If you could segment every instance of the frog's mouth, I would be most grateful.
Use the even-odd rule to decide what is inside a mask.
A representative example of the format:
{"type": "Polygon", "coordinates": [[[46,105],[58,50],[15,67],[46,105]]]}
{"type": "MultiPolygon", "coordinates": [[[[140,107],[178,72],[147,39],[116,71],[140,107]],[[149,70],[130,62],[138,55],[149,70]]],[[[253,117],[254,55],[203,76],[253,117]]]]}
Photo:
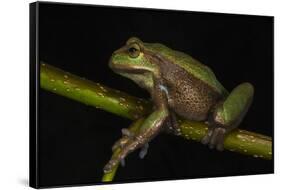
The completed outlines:
{"type": "Polygon", "coordinates": [[[145,72],[147,71],[143,69],[139,69],[128,67],[121,67],[123,66],[119,67],[120,66],[112,68],[111,68],[114,72],[121,73],[136,74],[141,74],[145,72]]]}
{"type": "Polygon", "coordinates": [[[136,65],[134,66],[130,65],[130,66],[118,64],[114,64],[110,59],[109,66],[114,72],[118,73],[137,74],[142,74],[148,71],[147,70],[147,69],[141,67],[136,65]]]}

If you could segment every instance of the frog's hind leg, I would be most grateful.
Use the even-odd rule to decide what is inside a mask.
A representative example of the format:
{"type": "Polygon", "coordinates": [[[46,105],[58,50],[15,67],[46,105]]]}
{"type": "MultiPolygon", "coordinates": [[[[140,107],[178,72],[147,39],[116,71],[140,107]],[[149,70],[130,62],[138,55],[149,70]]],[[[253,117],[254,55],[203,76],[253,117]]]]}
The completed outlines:
{"type": "Polygon", "coordinates": [[[224,136],[230,131],[238,126],[247,112],[249,107],[251,104],[253,98],[254,90],[253,86],[249,83],[242,83],[235,88],[224,101],[221,102],[216,105],[214,111],[210,115],[208,122],[210,126],[206,136],[200,141],[204,144],[209,144],[209,147],[212,148],[216,147],[217,150],[223,150],[224,136]]]}

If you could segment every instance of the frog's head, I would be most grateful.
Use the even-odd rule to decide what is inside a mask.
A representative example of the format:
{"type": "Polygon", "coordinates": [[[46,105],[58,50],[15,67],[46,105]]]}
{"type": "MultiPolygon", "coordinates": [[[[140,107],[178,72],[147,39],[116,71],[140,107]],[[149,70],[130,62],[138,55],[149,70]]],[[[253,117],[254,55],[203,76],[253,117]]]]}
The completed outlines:
{"type": "Polygon", "coordinates": [[[155,73],[157,69],[157,65],[153,63],[153,59],[152,61],[150,54],[149,56],[145,51],[146,48],[144,43],[139,39],[135,37],[131,37],[126,43],[124,46],[114,52],[110,59],[109,66],[113,71],[117,73],[125,76],[137,74],[141,74],[149,72],[155,73]]]}

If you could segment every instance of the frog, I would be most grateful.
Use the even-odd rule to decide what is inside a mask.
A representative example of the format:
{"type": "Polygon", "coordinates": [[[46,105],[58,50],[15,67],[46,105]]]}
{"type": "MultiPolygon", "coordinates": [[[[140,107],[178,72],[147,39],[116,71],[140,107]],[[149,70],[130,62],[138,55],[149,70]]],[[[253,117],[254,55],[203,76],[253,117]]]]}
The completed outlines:
{"type": "Polygon", "coordinates": [[[178,119],[179,117],[186,120],[204,122],[207,124],[208,128],[206,135],[202,138],[201,143],[208,146],[211,149],[223,150],[225,137],[234,129],[238,127],[248,111],[253,99],[254,93],[254,88],[252,84],[248,82],[243,82],[237,86],[230,92],[221,84],[210,67],[202,63],[188,54],[170,48],[160,43],[147,43],[142,41],[136,37],[132,37],[127,40],[125,45],[113,52],[109,62],[109,68],[114,72],[133,81],[140,87],[149,92],[153,106],[153,110],[145,119],[138,132],[134,134],[127,129],[122,129],[122,137],[113,145],[112,150],[120,149],[119,153],[111,158],[104,168],[104,173],[110,173],[118,163],[124,164],[124,160],[127,155],[135,150],[140,149],[139,157],[143,158],[147,154],[148,144],[153,138],[166,129],[174,131],[180,131],[178,119]]]}

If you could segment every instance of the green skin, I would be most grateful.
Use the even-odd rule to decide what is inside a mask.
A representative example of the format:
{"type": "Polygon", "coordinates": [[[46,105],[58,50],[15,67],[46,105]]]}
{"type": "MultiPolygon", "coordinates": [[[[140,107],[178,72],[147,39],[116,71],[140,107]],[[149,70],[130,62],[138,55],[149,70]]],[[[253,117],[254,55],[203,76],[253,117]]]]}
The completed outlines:
{"type": "Polygon", "coordinates": [[[187,54],[173,50],[159,43],[143,43],[139,38],[132,37],[127,41],[126,45],[114,52],[110,60],[109,67],[115,72],[132,80],[150,93],[154,106],[154,111],[147,117],[139,131],[134,134],[125,129],[122,129],[123,137],[112,146],[113,151],[120,147],[120,153],[112,158],[103,169],[105,173],[112,171],[113,167],[120,162],[123,163],[124,158],[131,152],[141,147],[140,156],[142,159],[147,152],[148,142],[154,138],[159,132],[165,129],[171,132],[175,132],[179,131],[177,120],[178,116],[187,120],[204,121],[208,123],[209,129],[207,134],[202,140],[202,144],[208,144],[210,148],[215,148],[222,151],[225,135],[239,125],[248,110],[253,98],[254,90],[253,86],[249,83],[243,83],[239,85],[229,93],[220,83],[216,78],[212,70],[187,54]]]}

